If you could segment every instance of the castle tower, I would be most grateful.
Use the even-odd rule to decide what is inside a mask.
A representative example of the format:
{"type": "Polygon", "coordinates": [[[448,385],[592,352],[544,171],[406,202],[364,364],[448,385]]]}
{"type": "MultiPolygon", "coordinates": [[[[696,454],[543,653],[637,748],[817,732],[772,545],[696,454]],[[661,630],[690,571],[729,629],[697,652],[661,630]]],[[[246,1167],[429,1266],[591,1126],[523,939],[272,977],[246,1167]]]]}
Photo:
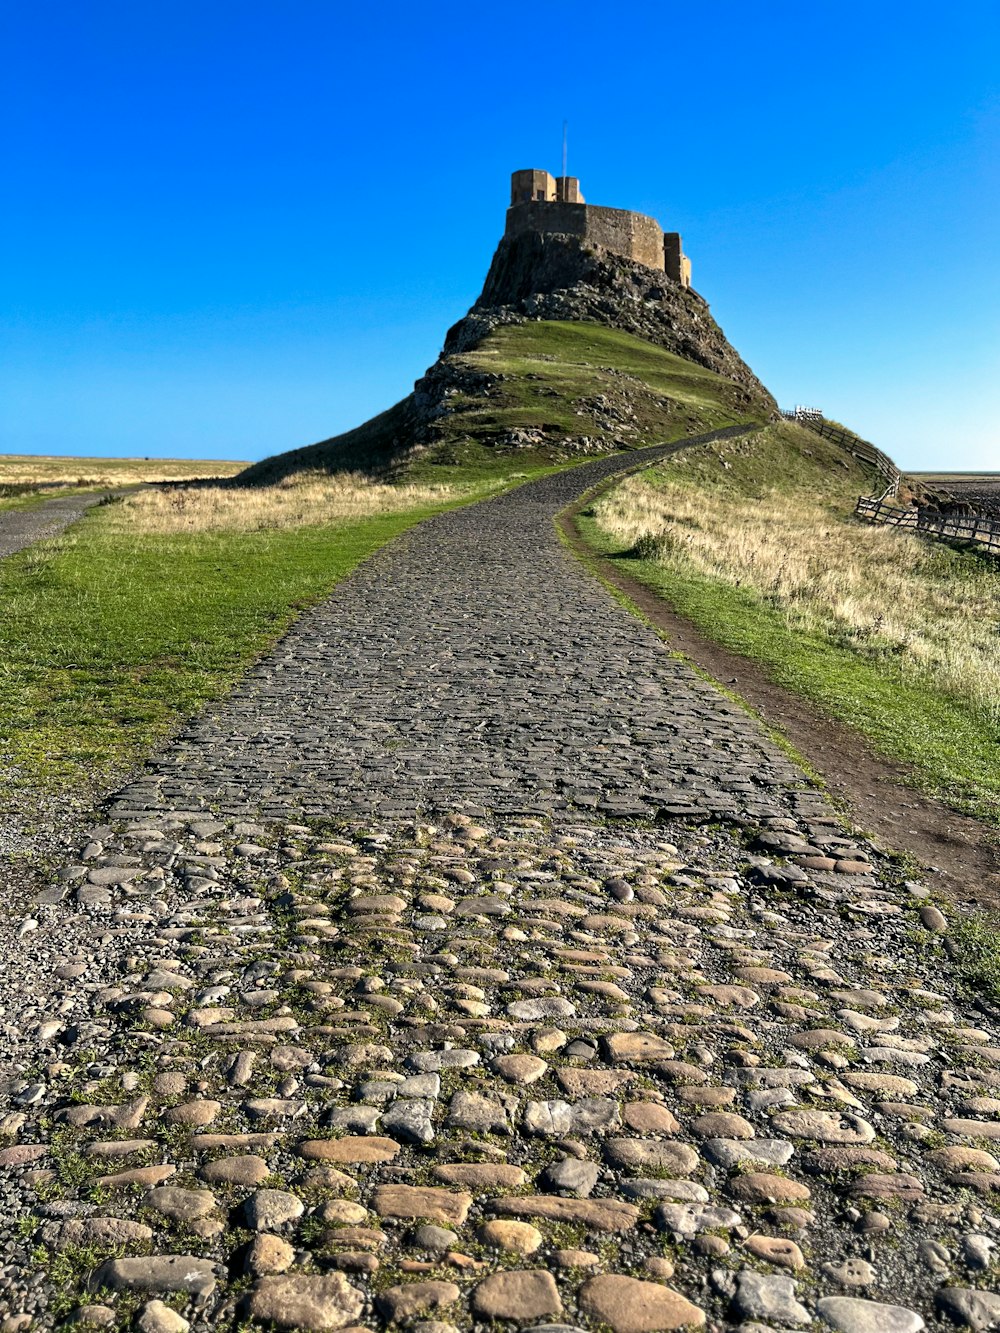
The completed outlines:
{"type": "Polygon", "coordinates": [[[579,179],[571,176],[564,176],[555,178],[556,202],[584,204],[585,200],[580,190],[579,179]]]}
{"type": "Polygon", "coordinates": [[[556,181],[548,171],[533,169],[513,171],[511,178],[511,205],[533,202],[556,202],[556,181]]]}
{"type": "Polygon", "coordinates": [[[689,288],[691,284],[691,261],[683,252],[682,241],[680,233],[664,233],[663,241],[664,251],[664,267],[666,275],[685,288],[689,288]]]}
{"type": "Polygon", "coordinates": [[[527,169],[513,172],[511,178],[511,204],[507,214],[505,234],[509,239],[526,234],[570,236],[665,274],[685,289],[691,286],[691,262],[684,254],[679,233],[664,233],[655,218],[630,211],[585,204],[578,178],[565,175],[555,178],[545,170],[527,169]]]}

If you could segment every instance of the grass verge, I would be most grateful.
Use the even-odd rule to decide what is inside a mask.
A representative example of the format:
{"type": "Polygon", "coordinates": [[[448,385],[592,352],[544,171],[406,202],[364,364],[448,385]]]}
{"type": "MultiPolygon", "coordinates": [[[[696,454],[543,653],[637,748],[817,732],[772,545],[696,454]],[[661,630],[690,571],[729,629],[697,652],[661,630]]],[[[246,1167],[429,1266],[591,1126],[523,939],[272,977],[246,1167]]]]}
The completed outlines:
{"type": "Polygon", "coordinates": [[[612,490],[578,520],[588,544],[656,592],[707,636],[761,665],[772,680],[806,698],[825,714],[854,727],[883,755],[907,765],[914,784],[992,825],[1000,827],[1000,738],[992,673],[1000,667],[994,623],[1000,572],[977,556],[853,524],[849,504],[867,482],[852,463],[821,456],[814,436],[796,427],[774,427],[728,453],[717,445],[695,448],[612,490]]]}
{"type": "Polygon", "coordinates": [[[443,489],[351,487],[342,481],[330,483],[325,513],[311,484],[302,485],[300,502],[282,492],[269,511],[260,491],[249,493],[248,509],[232,511],[204,488],[194,488],[179,509],[175,491],[143,492],[123,502],[99,506],[66,533],[0,562],[0,811],[26,811],[34,794],[87,796],[118,781],[189,715],[229,690],[249,664],[279,638],[299,611],[317,602],[375,550],[429,516],[556,469],[548,465],[443,489]]]}

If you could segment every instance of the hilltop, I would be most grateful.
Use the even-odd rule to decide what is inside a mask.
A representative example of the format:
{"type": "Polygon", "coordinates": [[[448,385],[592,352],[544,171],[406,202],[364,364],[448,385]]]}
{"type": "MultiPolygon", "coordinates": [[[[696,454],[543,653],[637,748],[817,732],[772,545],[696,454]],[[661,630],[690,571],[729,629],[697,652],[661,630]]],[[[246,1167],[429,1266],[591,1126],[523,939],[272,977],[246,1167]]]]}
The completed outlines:
{"type": "Polygon", "coordinates": [[[242,483],[272,483],[303,471],[362,470],[378,476],[408,475],[425,465],[485,465],[514,453],[527,460],[558,462],[579,455],[635,448],[741,421],[766,421],[777,413],[774,399],[728,341],[701,296],[663,272],[579,236],[532,229],[513,233],[509,230],[498,246],[481,294],[466,316],[448,331],[442,353],[405,399],[360,427],[327,440],[266,459],[240,474],[242,483]]]}

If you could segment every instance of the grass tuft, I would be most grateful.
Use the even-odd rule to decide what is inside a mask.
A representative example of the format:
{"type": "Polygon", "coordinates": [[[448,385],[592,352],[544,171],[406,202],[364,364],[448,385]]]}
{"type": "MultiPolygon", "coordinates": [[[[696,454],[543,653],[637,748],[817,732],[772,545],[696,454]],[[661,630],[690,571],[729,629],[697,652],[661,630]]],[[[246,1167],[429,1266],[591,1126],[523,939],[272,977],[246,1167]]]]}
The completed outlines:
{"type": "Polygon", "coordinates": [[[949,925],[950,936],[956,948],[953,964],[956,972],[967,985],[994,1000],[1000,1000],[1000,912],[979,912],[971,916],[955,914],[949,925]]]}

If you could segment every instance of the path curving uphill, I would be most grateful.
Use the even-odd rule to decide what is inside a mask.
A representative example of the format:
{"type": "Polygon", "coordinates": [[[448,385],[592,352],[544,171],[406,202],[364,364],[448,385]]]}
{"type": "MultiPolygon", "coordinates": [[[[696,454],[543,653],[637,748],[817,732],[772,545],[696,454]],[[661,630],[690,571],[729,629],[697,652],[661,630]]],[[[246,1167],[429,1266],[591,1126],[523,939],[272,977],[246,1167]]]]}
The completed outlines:
{"type": "MultiPolygon", "coordinates": [[[[177,810],[284,818],[377,814],[406,816],[465,803],[497,813],[547,814],[574,806],[608,815],[651,815],[658,811],[723,814],[770,804],[772,788],[801,786],[802,777],[743,712],[665,651],[656,635],[622,611],[583,567],[565,554],[552,521],[559,511],[607,477],[685,446],[671,445],[603,459],[530,483],[488,502],[437,516],[376,554],[320,607],[301,618],[275,651],[262,658],[228,702],[203,714],[113,803],[116,814],[129,817],[177,810]]],[[[746,433],[738,426],[717,435],[746,433]]]]}
{"type": "Polygon", "coordinates": [[[631,459],[603,460],[424,524],[365,564],[122,794],[7,944],[19,967],[3,978],[8,1075],[0,1079],[0,1333],[76,1322],[162,1333],[241,1327],[304,1329],[553,1327],[645,1333],[689,1327],[912,1333],[926,1326],[995,1328],[1000,1056],[996,1011],[964,993],[944,946],[945,917],[842,827],[832,808],[758,726],[611,599],[557,542],[554,513],[631,459]]]}

